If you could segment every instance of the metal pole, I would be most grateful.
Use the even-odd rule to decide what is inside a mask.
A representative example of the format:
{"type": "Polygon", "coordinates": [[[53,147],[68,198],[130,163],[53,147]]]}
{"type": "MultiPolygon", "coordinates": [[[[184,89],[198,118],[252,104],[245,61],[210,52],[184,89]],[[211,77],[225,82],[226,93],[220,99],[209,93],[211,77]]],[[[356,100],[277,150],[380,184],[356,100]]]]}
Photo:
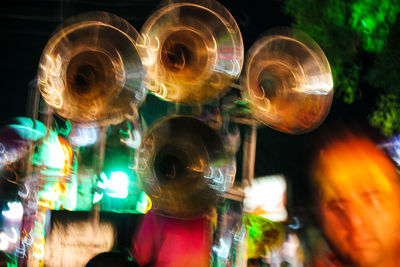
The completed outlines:
{"type": "Polygon", "coordinates": [[[247,128],[245,130],[244,137],[243,150],[242,173],[242,187],[251,186],[254,176],[254,170],[256,153],[257,133],[257,126],[254,124],[247,128]]]}

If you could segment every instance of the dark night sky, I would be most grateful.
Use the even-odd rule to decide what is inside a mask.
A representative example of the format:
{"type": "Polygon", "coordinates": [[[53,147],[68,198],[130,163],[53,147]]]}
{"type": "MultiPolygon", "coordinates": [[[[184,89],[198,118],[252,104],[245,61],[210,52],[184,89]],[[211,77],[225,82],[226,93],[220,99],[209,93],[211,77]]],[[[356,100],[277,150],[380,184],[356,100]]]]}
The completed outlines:
{"type": "MultiPolygon", "coordinates": [[[[107,11],[125,18],[139,31],[145,20],[156,7],[159,1],[149,0],[118,0],[114,1],[100,0],[67,0],[63,1],[39,0],[10,0],[2,2],[0,12],[1,56],[0,73],[1,77],[0,122],[3,126],[12,117],[25,116],[29,85],[35,78],[38,64],[42,51],[52,33],[63,19],[86,11],[97,10],[107,11]]],[[[332,122],[339,118],[346,122],[357,121],[362,125],[366,124],[365,118],[372,103],[371,97],[369,100],[359,101],[350,106],[336,100],[327,119],[321,128],[308,134],[300,135],[290,135],[281,133],[266,127],[259,128],[258,135],[255,172],[255,176],[280,173],[285,174],[289,180],[293,198],[293,202],[308,195],[306,184],[307,174],[305,167],[308,163],[314,144],[320,133],[331,126],[332,122]]],[[[251,1],[220,1],[232,14],[237,21],[242,33],[246,52],[261,34],[273,27],[290,25],[291,21],[281,10],[283,0],[273,0],[269,1],[261,0],[251,1]]]]}

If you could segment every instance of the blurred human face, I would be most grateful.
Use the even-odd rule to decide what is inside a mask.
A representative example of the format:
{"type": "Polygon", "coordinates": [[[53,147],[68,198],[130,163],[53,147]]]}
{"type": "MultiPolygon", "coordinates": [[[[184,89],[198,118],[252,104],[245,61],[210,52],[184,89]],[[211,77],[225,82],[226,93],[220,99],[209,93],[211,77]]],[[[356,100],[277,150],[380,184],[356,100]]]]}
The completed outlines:
{"type": "Polygon", "coordinates": [[[349,145],[348,149],[344,147],[330,150],[325,156],[322,174],[318,181],[321,189],[321,198],[320,207],[324,231],[329,240],[341,257],[347,261],[353,266],[397,266],[398,257],[400,226],[400,193],[396,170],[380,151],[373,147],[369,148],[364,146],[355,147],[349,145]]]}

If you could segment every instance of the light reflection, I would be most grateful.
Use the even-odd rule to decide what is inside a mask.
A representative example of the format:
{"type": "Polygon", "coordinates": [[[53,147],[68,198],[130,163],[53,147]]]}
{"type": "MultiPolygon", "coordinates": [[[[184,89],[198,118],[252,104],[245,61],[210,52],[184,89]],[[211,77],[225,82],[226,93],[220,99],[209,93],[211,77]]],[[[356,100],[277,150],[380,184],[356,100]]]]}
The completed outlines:
{"type": "Polygon", "coordinates": [[[400,135],[397,135],[395,136],[386,142],[379,146],[382,148],[386,151],[388,151],[388,152],[391,157],[396,163],[399,167],[400,165],[400,135]]]}
{"type": "Polygon", "coordinates": [[[47,130],[45,125],[41,122],[36,120],[33,121],[31,118],[23,117],[17,117],[14,119],[15,123],[9,124],[8,127],[15,129],[15,130],[23,139],[37,141],[42,138],[47,134],[47,130]]]}
{"type": "Polygon", "coordinates": [[[14,220],[19,220],[22,218],[23,214],[23,207],[21,203],[21,202],[7,202],[8,210],[4,210],[2,211],[2,215],[9,219],[14,220]]]}
{"type": "Polygon", "coordinates": [[[61,68],[62,62],[61,57],[58,53],[55,57],[55,61],[50,55],[45,55],[45,57],[39,65],[39,69],[43,74],[38,81],[40,87],[45,87],[46,89],[45,93],[41,93],[46,102],[51,106],[57,109],[62,107],[63,103],[62,92],[63,94],[64,86],[63,76],[61,72],[61,68]]]}
{"type": "Polygon", "coordinates": [[[15,244],[18,240],[19,235],[14,227],[11,227],[12,236],[11,237],[7,234],[5,232],[1,232],[0,235],[0,250],[7,251],[9,247],[10,243],[15,244]]]}
{"type": "Polygon", "coordinates": [[[220,243],[219,246],[213,246],[212,250],[213,250],[214,253],[216,253],[216,256],[223,259],[227,260],[229,254],[230,248],[232,241],[230,240],[225,240],[221,238],[219,240],[220,243]]]}
{"type": "Polygon", "coordinates": [[[69,135],[71,143],[72,144],[79,147],[89,146],[93,144],[97,141],[98,137],[98,128],[92,127],[83,127],[73,126],[69,135]]]}
{"type": "MultiPolygon", "coordinates": [[[[94,204],[98,202],[103,198],[103,193],[113,198],[117,198],[124,199],[128,197],[129,179],[128,175],[122,171],[113,171],[107,176],[104,172],[100,173],[100,178],[97,183],[97,187],[101,190],[96,191],[93,196],[93,200],[92,203],[94,204]]],[[[139,201],[145,201],[139,197],[139,201]]],[[[146,206],[148,204],[143,204],[146,206]]],[[[144,208],[146,207],[141,207],[144,208]]]]}
{"type": "Polygon", "coordinates": [[[130,123],[128,123],[128,127],[127,131],[120,130],[120,134],[121,133],[126,136],[125,138],[121,138],[120,141],[125,144],[129,147],[133,149],[138,149],[141,143],[141,136],[140,132],[136,129],[132,129],[132,127],[130,123]]]}

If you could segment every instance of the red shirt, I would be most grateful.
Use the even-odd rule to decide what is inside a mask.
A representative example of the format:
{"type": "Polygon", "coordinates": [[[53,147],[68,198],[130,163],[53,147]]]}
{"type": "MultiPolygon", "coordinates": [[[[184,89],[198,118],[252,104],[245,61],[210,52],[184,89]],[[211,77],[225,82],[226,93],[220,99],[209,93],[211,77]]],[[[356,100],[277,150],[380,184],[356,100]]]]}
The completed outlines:
{"type": "Polygon", "coordinates": [[[160,266],[165,267],[169,266],[180,267],[202,267],[209,266],[211,247],[211,225],[208,220],[204,218],[185,220],[166,217],[150,212],[145,215],[145,216],[133,241],[132,253],[137,262],[141,265],[160,266]]]}

